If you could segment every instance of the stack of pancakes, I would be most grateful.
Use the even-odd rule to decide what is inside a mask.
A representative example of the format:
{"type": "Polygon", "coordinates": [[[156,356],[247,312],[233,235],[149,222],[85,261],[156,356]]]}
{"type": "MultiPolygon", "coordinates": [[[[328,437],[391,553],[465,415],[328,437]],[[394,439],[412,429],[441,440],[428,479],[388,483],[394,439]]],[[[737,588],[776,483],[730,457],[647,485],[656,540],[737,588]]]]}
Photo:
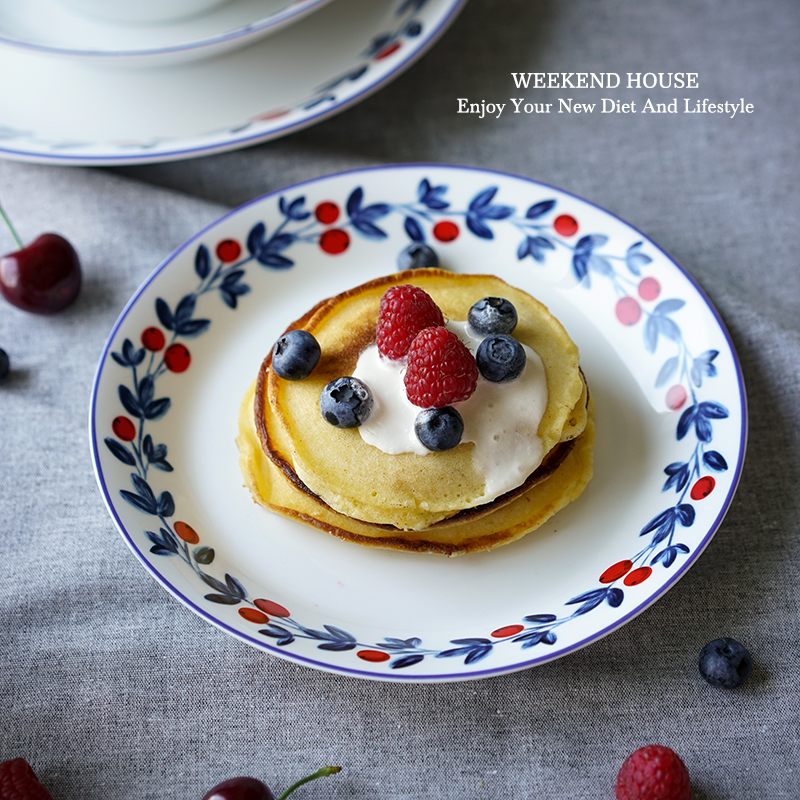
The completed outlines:
{"type": "Polygon", "coordinates": [[[436,269],[407,271],[374,280],[319,303],[287,329],[304,329],[313,335],[321,345],[322,357],[309,377],[300,381],[281,380],[271,368],[271,352],[241,405],[238,443],[244,480],[256,502],[271,510],[362,545],[453,555],[491,549],[532,531],[581,494],[592,475],[593,410],[575,346],[559,322],[536,299],[493,276],[456,274],[436,269]],[[481,502],[486,483],[473,462],[471,441],[444,452],[388,454],[364,441],[357,428],[343,429],[330,425],[319,412],[319,395],[328,382],[353,373],[362,350],[374,343],[380,299],[388,287],[403,284],[418,285],[434,299],[447,320],[466,320],[471,305],[485,297],[506,297],[516,308],[519,321],[512,335],[540,356],[547,380],[547,405],[537,430],[544,458],[521,484],[489,502],[481,502]]]}

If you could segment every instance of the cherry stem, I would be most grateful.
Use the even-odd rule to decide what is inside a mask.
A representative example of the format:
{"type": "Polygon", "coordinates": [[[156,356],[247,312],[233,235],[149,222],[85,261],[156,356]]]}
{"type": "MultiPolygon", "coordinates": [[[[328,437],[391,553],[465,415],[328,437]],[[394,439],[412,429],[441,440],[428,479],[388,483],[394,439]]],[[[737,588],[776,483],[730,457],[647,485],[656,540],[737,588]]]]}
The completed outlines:
{"type": "Polygon", "coordinates": [[[291,786],[278,797],[278,800],[285,800],[295,789],[308,782],[317,778],[333,775],[341,771],[341,767],[335,766],[328,766],[320,769],[316,772],[299,780],[291,786]]]}
{"type": "Polygon", "coordinates": [[[2,206],[0,204],[0,215],[3,219],[11,234],[19,248],[19,249],[23,249],[25,245],[20,238],[2,206]]]}

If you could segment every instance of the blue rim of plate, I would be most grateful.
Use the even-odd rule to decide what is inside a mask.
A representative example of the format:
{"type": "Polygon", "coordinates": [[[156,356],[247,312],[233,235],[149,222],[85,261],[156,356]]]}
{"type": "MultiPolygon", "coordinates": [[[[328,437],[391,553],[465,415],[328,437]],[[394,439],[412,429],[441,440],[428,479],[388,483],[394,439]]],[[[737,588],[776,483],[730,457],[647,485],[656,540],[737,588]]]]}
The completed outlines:
{"type": "Polygon", "coordinates": [[[330,0],[304,0],[287,6],[282,10],[267,17],[222,33],[207,36],[198,40],[150,48],[135,48],[128,50],[103,50],[62,47],[39,44],[0,34],[0,43],[32,52],[42,54],[75,57],[95,57],[113,60],[121,58],[156,56],[193,51],[230,41],[243,37],[264,33],[278,26],[282,26],[299,15],[309,13],[318,5],[330,0]]]}
{"type": "MultiPolygon", "coordinates": [[[[353,94],[344,93],[341,97],[325,98],[326,104],[315,98],[307,106],[308,97],[299,101],[294,109],[303,108],[303,117],[281,125],[274,119],[259,121],[247,120],[228,125],[222,133],[202,133],[183,137],[187,142],[185,147],[143,148],[137,152],[127,150],[116,153],[74,154],[53,147],[37,151],[15,148],[0,141],[0,157],[28,162],[83,166],[150,164],[217,154],[265,143],[305,129],[336,115],[361,102],[393,81],[409,68],[429,50],[449,28],[466,4],[468,0],[443,0],[444,6],[431,27],[412,39],[410,45],[394,53],[382,63],[391,63],[391,68],[384,73],[375,74],[372,80],[357,79],[364,85],[353,94]]],[[[371,60],[381,55],[365,57],[360,69],[368,76],[371,60]]],[[[420,9],[429,0],[417,0],[420,9]]],[[[402,3],[399,7],[403,8],[409,3],[402,3]]]]}
{"type": "MultiPolygon", "coordinates": [[[[447,164],[410,163],[361,168],[328,175],[287,186],[259,197],[231,211],[204,228],[178,248],[164,260],[144,282],[125,306],[114,326],[103,349],[92,386],[89,420],[92,459],[99,486],[108,510],[123,538],[151,575],[174,596],[202,618],[234,637],[253,646],[289,661],[333,673],[368,679],[399,682],[443,682],[471,680],[515,672],[552,661],[570,654],[602,638],[620,628],[658,600],[694,565],[717,531],[728,511],[742,474],[747,441],[748,420],[745,388],[741,365],[726,326],[705,292],[691,275],[655,243],[620,217],[577,195],[554,186],[510,173],[482,168],[447,164]],[[724,470],[729,472],[728,486],[713,519],[703,524],[704,531],[693,550],[680,562],[676,561],[676,555],[662,559],[669,568],[674,562],[679,564],[653,594],[647,595],[643,601],[636,604],[623,615],[569,645],[542,655],[521,659],[513,663],[489,668],[441,673],[415,674],[411,672],[380,672],[364,668],[336,665],[322,659],[299,654],[281,648],[287,643],[272,644],[264,639],[249,634],[216,617],[179,589],[150,562],[133,539],[117,512],[109,490],[106,484],[100,459],[100,443],[95,422],[99,388],[104,368],[111,354],[112,343],[141,296],[158,277],[178,256],[189,248],[198,246],[198,254],[205,245],[199,244],[205,235],[229,219],[256,205],[278,199],[283,215],[297,213],[297,204],[286,204],[285,196],[325,182],[379,172],[396,172],[413,170],[462,173],[486,176],[487,180],[511,180],[529,185],[533,192],[556,193],[596,211],[621,224],[658,254],[687,281],[713,319],[728,348],[726,355],[731,359],[738,394],[736,398],[741,416],[734,464],[724,466],[724,470]]],[[[439,657],[464,656],[466,664],[480,660],[485,656],[486,640],[457,640],[452,640],[455,647],[450,650],[426,651],[426,655],[439,657]]],[[[569,619],[592,610],[603,601],[614,608],[619,605],[613,592],[621,590],[606,586],[601,602],[596,600],[598,589],[592,590],[571,599],[565,603],[580,606],[569,619]]],[[[493,224],[503,218],[500,209],[507,208],[494,203],[497,186],[494,191],[484,190],[475,196],[470,206],[477,204],[486,212],[483,221],[493,224]]],[[[348,196],[348,205],[354,204],[348,212],[358,228],[358,214],[366,210],[368,214],[362,220],[367,227],[375,224],[375,205],[363,206],[363,196],[356,197],[358,188],[348,196]]],[[[399,665],[404,669],[425,659],[413,656],[414,642],[386,637],[386,652],[402,650],[402,645],[411,648],[412,654],[404,659],[410,663],[399,665]]],[[[497,642],[490,642],[488,648],[508,640],[521,641],[537,637],[539,632],[530,629],[526,631],[501,632],[497,642]]],[[[419,184],[418,195],[427,190],[433,208],[442,201],[441,186],[432,186],[424,180],[419,184]]],[[[661,513],[649,521],[640,535],[648,531],[656,536],[668,526],[661,513]]],[[[699,432],[703,424],[702,415],[696,414],[684,424],[690,409],[682,412],[678,428],[684,426],[684,433],[694,425],[699,432]]],[[[352,646],[319,648],[331,650],[365,650],[380,653],[380,645],[357,643],[354,639],[352,646]]],[[[268,609],[273,619],[283,621],[283,617],[291,617],[288,611],[275,601],[268,601],[273,608],[268,609]]],[[[216,589],[237,595],[243,587],[235,579],[226,586],[217,580],[216,589]]],[[[342,644],[341,631],[332,627],[327,633],[332,644],[342,644]]],[[[473,216],[475,229],[466,221],[473,235],[486,236],[481,230],[481,219],[473,216]]],[[[527,210],[534,220],[545,204],[539,200],[527,210]]],[[[533,628],[547,627],[553,620],[527,619],[533,628]]],[[[671,482],[673,489],[681,477],[665,469],[668,479],[663,492],[671,482]]],[[[679,513],[672,520],[672,527],[692,525],[679,513]]],[[[601,581],[612,586],[626,574],[622,573],[601,581]]],[[[602,265],[588,266],[591,253],[583,260],[586,270],[596,269],[602,273],[602,265]]],[[[639,241],[628,250],[636,256],[641,256],[639,241]]],[[[540,636],[535,643],[554,644],[540,636]]],[[[713,410],[709,419],[720,419],[720,415],[713,410]]],[[[279,640],[281,635],[273,631],[269,637],[279,640]]],[[[723,468],[717,462],[712,471],[720,472],[723,468]]],[[[261,266],[279,266],[262,260],[261,266]]],[[[631,576],[637,571],[628,566],[627,572],[631,576]]],[[[697,402],[697,406],[718,404],[697,402]]],[[[688,491],[688,484],[684,483],[684,496],[688,491]]],[[[595,233],[582,238],[594,238],[595,233]]],[[[706,375],[714,375],[713,370],[709,370],[706,375]]],[[[712,441],[709,429],[707,441],[712,441]]],[[[397,662],[405,660],[401,657],[395,658],[397,662]]],[[[407,228],[410,238],[415,238],[407,228]]],[[[639,267],[644,262],[637,260],[639,267]]]]}

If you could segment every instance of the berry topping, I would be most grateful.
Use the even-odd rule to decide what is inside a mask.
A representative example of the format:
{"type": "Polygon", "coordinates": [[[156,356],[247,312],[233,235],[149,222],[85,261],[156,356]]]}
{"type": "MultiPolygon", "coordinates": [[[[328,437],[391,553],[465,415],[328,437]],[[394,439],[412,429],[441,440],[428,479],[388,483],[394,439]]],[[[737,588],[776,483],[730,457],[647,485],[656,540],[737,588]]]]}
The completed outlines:
{"type": "Polygon", "coordinates": [[[280,337],[274,345],[272,359],[272,368],[279,377],[293,381],[306,379],[316,366],[321,356],[321,348],[313,335],[303,330],[291,330],[280,337]]]}
{"type": "Polygon", "coordinates": [[[320,395],[319,403],[321,412],[326,421],[335,427],[344,428],[354,428],[359,426],[367,420],[373,410],[374,398],[369,388],[363,381],[351,376],[336,378],[325,386],[320,395]]]}
{"type": "Polygon", "coordinates": [[[25,759],[20,757],[5,761],[0,764],[0,800],[52,800],[52,796],[47,789],[39,780],[31,767],[25,759]]]}
{"type": "Polygon", "coordinates": [[[408,399],[412,404],[425,408],[439,408],[467,400],[473,393],[477,384],[478,372],[473,356],[456,334],[441,326],[426,328],[417,335],[408,351],[404,382],[408,399]]]}
{"type": "Polygon", "coordinates": [[[400,252],[397,261],[398,267],[400,271],[411,269],[430,268],[437,268],[439,265],[439,258],[435,251],[429,246],[421,242],[414,242],[400,252]]]}
{"type": "Polygon", "coordinates": [[[473,304],[468,314],[468,322],[472,329],[481,334],[488,334],[497,333],[510,334],[516,326],[518,319],[516,310],[512,303],[504,298],[487,297],[473,304]]]}
{"type": "Polygon", "coordinates": [[[420,411],[415,420],[415,432],[420,442],[429,450],[436,452],[446,451],[453,448],[460,443],[463,434],[464,426],[463,420],[458,411],[451,406],[447,406],[439,408],[430,408],[420,411]]]}
{"type": "Polygon", "coordinates": [[[740,643],[734,639],[725,637],[711,642],[702,649],[699,660],[699,670],[704,679],[711,685],[731,689],[738,687],[750,676],[753,666],[752,658],[748,650],[740,643]]]}
{"type": "Polygon", "coordinates": [[[688,770],[678,755],[670,748],[660,745],[648,745],[637,750],[626,759],[619,771],[615,788],[615,800],[691,800],[692,795],[688,770]]]}
{"type": "Polygon", "coordinates": [[[0,348],[0,381],[4,380],[8,375],[10,371],[10,361],[9,357],[7,353],[4,349],[0,348]]]}
{"type": "Polygon", "coordinates": [[[506,334],[494,334],[486,337],[479,346],[476,355],[477,366],[482,376],[489,381],[498,383],[511,381],[519,377],[525,366],[527,357],[523,346],[514,338],[506,334]]]}
{"type": "Polygon", "coordinates": [[[441,311],[431,297],[421,288],[406,284],[389,288],[384,294],[380,303],[376,335],[376,342],[380,355],[393,359],[399,359],[405,356],[418,333],[428,327],[444,325],[444,319],[441,311]]]}

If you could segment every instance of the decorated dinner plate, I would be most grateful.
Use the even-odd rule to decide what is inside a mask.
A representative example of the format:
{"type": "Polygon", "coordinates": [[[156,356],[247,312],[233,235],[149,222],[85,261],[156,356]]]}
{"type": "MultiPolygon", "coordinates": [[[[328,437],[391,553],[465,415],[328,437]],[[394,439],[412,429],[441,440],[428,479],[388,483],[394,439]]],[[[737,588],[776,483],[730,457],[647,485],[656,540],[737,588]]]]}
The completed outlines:
{"type": "Polygon", "coordinates": [[[467,0],[335,0],[264,40],[212,58],[171,65],[142,68],[100,65],[97,59],[64,58],[30,48],[0,45],[0,73],[16,77],[5,83],[0,98],[0,158],[69,165],[100,165],[145,163],[176,160],[231,150],[280,137],[314,124],[353,105],[398,76],[440,38],[467,0]]]}
{"type": "Polygon", "coordinates": [[[342,173],[289,187],[255,200],[201,231],[166,259],[136,292],[114,326],[100,360],[92,392],[90,426],[96,476],[112,519],[135,555],[163,587],[205,620],[258,649],[307,666],[358,677],[394,681],[452,681],[501,674],[545,663],[590,644],[617,629],[660,598],[694,564],[722,522],[741,474],[746,440],[746,408],[740,367],[728,335],[708,298],[689,275],[653,242],[616,216],[563,190],[518,177],[477,169],[436,165],[401,165],[342,173]],[[236,445],[238,408],[264,357],[286,326],[320,300],[395,269],[399,252],[417,240],[434,247],[444,267],[455,272],[495,274],[546,303],[576,341],[597,408],[595,474],[584,494],[536,532],[494,551],[452,558],[361,547],[271,513],[254,503],[242,482],[236,445]]]}
{"type": "Polygon", "coordinates": [[[111,64],[125,64],[151,66],[218,55],[236,47],[244,46],[279,30],[326,4],[332,0],[231,0],[222,6],[199,15],[158,23],[115,22],[83,14],[61,0],[0,0],[0,44],[53,56],[78,58],[111,64]]]}

